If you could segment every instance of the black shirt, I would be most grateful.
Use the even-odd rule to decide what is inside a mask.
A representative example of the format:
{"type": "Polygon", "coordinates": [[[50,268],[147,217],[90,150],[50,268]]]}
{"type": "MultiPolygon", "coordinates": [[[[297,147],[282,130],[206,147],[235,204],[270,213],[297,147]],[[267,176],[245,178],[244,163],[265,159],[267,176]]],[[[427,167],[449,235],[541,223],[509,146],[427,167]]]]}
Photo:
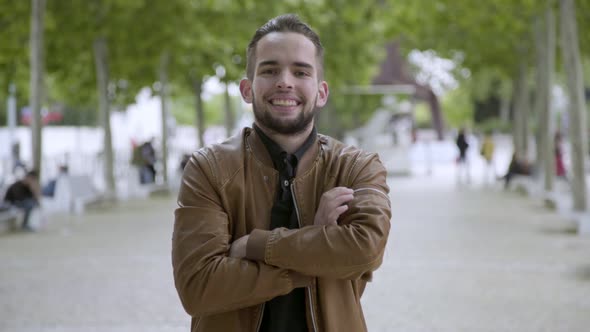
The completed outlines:
{"type": "Polygon", "coordinates": [[[35,197],[28,184],[27,184],[22,180],[20,180],[11,185],[7,190],[5,196],[4,201],[12,203],[24,201],[28,199],[35,199],[35,197]]]}
{"type": "MultiPolygon", "coordinates": [[[[271,212],[270,230],[280,227],[292,229],[300,227],[291,191],[291,181],[295,176],[298,163],[302,156],[314,142],[317,135],[315,127],[310,135],[301,147],[293,154],[288,154],[275,142],[254,124],[254,128],[269,152],[275,168],[279,173],[279,181],[277,193],[271,212]]],[[[305,307],[305,288],[296,288],[288,294],[276,297],[265,303],[264,310],[260,332],[298,332],[307,331],[305,307]]]]}

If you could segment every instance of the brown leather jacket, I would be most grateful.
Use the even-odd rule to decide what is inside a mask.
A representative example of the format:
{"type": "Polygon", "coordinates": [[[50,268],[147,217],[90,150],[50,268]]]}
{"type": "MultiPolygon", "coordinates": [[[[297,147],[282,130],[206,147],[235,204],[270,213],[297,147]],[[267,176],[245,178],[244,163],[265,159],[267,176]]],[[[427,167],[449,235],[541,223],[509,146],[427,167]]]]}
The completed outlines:
{"type": "Polygon", "coordinates": [[[181,301],[188,314],[192,316],[192,331],[257,331],[261,321],[264,303],[274,297],[289,293],[293,288],[306,286],[306,308],[309,331],[367,331],[359,299],[374,270],[380,266],[389,232],[391,212],[385,170],[376,154],[368,154],[320,134],[299,163],[297,174],[291,187],[301,228],[292,230],[279,228],[269,231],[270,215],[277,188],[278,174],[264,145],[253,129],[245,128],[242,133],[221,144],[202,149],[193,154],[185,169],[178,199],[172,242],[172,259],[175,283],[181,301]],[[349,210],[338,219],[339,225],[313,226],[314,217],[323,193],[339,185],[355,189],[354,200],[349,202],[349,210]],[[248,244],[248,260],[228,257],[232,241],[250,233],[248,244]]]}

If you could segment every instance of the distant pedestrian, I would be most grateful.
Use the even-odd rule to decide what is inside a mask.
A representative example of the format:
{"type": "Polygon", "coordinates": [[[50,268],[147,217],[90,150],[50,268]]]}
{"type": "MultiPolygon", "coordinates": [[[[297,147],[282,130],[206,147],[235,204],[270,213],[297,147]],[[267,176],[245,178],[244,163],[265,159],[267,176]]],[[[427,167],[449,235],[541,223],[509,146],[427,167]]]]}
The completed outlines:
{"type": "Polygon", "coordinates": [[[26,173],[26,166],[24,163],[21,159],[20,152],[20,143],[18,142],[14,142],[11,147],[11,152],[13,165],[12,170],[13,174],[17,175],[22,176],[26,173]]]}
{"type": "Polygon", "coordinates": [[[191,154],[184,153],[182,157],[180,163],[179,168],[181,174],[184,170],[190,159],[191,155],[191,154]]]}
{"type": "Polygon", "coordinates": [[[567,179],[566,169],[565,166],[563,158],[562,141],[562,137],[560,132],[556,132],[554,141],[555,147],[555,164],[556,176],[562,178],[567,179]]]}
{"type": "Polygon", "coordinates": [[[461,128],[459,131],[455,142],[458,149],[458,154],[456,162],[457,166],[457,172],[456,174],[458,182],[463,182],[463,177],[469,183],[471,180],[469,165],[467,155],[469,145],[465,128],[461,128]]]}
{"type": "Polygon", "coordinates": [[[493,182],[497,176],[494,163],[494,159],[495,145],[492,134],[491,132],[487,132],[484,137],[480,149],[480,153],[483,158],[485,162],[484,177],[484,183],[493,182]]]}
{"type": "Polygon", "coordinates": [[[155,150],[153,144],[153,138],[152,140],[147,141],[140,146],[140,152],[142,163],[140,171],[140,183],[144,184],[151,183],[155,183],[156,171],[155,167],[156,159],[156,155],[155,150]]]}
{"type": "Polygon", "coordinates": [[[58,180],[62,177],[66,177],[68,174],[68,166],[64,164],[59,166],[58,173],[56,177],[52,179],[44,186],[43,186],[41,191],[43,196],[48,197],[53,197],[55,196],[55,192],[58,180]]]}
{"type": "Polygon", "coordinates": [[[523,158],[519,158],[514,152],[506,174],[499,179],[503,179],[505,183],[504,185],[505,189],[508,189],[511,181],[515,175],[521,175],[528,176],[532,174],[532,168],[529,162],[523,158]]]}
{"type": "Polygon", "coordinates": [[[24,212],[24,217],[22,227],[23,230],[30,231],[34,230],[30,223],[30,217],[33,210],[39,207],[40,195],[40,188],[38,174],[36,171],[29,171],[23,179],[17,181],[8,187],[4,199],[4,201],[24,212]]]}

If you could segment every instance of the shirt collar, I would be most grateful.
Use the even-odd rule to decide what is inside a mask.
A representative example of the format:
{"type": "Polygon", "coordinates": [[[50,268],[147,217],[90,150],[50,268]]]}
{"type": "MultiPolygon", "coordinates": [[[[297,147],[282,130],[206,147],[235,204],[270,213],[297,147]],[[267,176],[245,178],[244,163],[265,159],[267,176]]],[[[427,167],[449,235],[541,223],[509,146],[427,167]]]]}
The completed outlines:
{"type": "MultiPolygon", "coordinates": [[[[269,137],[255,124],[253,124],[253,127],[267,149],[276,168],[284,158],[287,153],[274,141],[269,137]]],[[[293,167],[296,167],[297,162],[301,160],[306,151],[311,147],[317,135],[317,130],[315,126],[314,126],[312,131],[304,143],[296,150],[291,159],[294,163],[293,167]]]]}

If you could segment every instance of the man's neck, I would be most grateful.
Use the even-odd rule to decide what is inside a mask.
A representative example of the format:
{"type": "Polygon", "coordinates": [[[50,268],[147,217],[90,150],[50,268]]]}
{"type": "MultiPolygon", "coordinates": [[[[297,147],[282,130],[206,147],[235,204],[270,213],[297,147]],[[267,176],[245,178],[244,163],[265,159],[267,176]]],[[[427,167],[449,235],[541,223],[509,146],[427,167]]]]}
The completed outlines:
{"type": "Polygon", "coordinates": [[[309,136],[313,129],[313,124],[311,124],[304,131],[297,134],[291,135],[284,135],[268,129],[260,124],[256,123],[257,126],[270,138],[277,144],[286,152],[290,154],[295,153],[305,142],[309,136]]]}

